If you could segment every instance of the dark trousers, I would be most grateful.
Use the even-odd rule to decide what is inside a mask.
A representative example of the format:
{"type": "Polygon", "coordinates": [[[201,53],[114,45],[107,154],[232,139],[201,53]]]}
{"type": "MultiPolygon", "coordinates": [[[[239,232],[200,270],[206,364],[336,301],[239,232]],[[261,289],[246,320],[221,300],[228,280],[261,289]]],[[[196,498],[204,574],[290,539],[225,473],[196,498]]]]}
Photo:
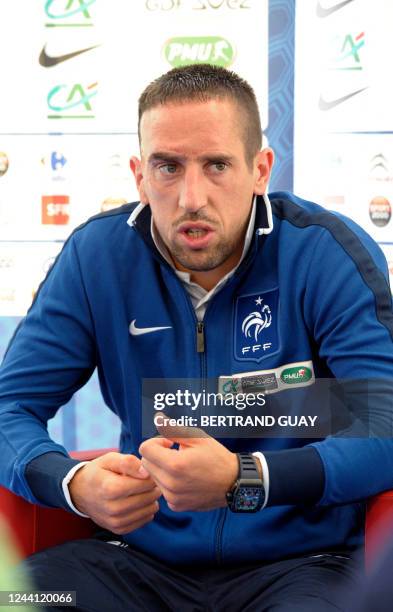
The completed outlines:
{"type": "MultiPolygon", "coordinates": [[[[350,594],[356,579],[356,564],[352,559],[333,555],[308,556],[265,564],[252,564],[233,567],[169,566],[129,547],[122,547],[97,539],[89,539],[69,542],[32,555],[24,562],[37,590],[76,591],[76,609],[88,612],[299,612],[330,612],[347,609],[337,603],[342,601],[341,587],[350,594]]],[[[70,610],[74,608],[50,608],[70,610]]]]}

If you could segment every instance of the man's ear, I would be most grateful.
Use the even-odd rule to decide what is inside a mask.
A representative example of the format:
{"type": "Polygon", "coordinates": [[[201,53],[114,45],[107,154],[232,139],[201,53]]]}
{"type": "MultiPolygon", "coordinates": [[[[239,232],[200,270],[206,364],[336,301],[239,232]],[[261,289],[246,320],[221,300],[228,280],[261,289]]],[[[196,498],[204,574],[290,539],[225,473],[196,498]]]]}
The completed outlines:
{"type": "Polygon", "coordinates": [[[142,168],[142,162],[136,157],[134,156],[130,158],[130,167],[132,172],[133,172],[136,184],[140,198],[141,204],[148,204],[148,199],[144,187],[144,180],[142,168]]]}
{"type": "Polygon", "coordinates": [[[268,184],[270,177],[272,168],[274,161],[274,154],[273,150],[267,147],[257,153],[254,162],[254,177],[255,175],[254,192],[255,194],[260,195],[266,193],[268,184]]]}

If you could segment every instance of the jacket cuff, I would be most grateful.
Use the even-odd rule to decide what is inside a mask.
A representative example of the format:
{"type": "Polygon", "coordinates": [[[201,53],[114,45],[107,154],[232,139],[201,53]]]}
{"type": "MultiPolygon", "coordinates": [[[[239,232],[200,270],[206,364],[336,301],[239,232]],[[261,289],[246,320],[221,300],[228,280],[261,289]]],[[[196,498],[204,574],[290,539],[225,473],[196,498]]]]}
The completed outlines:
{"type": "Polygon", "coordinates": [[[282,505],[315,505],[322,497],[325,485],[325,473],[322,461],[317,451],[312,447],[307,447],[277,451],[264,451],[269,471],[269,497],[267,506],[282,505]]]}
{"type": "Polygon", "coordinates": [[[62,490],[69,507],[78,515],[85,518],[89,518],[89,516],[79,511],[74,505],[72,501],[71,496],[69,489],[69,484],[77,471],[90,461],[83,461],[75,465],[74,465],[64,478],[62,482],[62,490]]]}
{"type": "Polygon", "coordinates": [[[62,486],[63,480],[71,469],[81,462],[56,452],[48,452],[37,457],[27,464],[25,471],[25,478],[32,492],[38,501],[47,506],[56,507],[60,507],[70,511],[71,509],[64,495],[62,486]]]}

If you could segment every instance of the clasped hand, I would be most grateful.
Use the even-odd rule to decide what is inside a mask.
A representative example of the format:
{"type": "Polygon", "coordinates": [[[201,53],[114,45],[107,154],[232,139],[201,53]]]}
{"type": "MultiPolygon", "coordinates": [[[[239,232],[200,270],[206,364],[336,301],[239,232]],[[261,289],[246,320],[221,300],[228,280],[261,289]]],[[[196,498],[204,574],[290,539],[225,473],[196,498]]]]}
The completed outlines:
{"type": "Polygon", "coordinates": [[[69,485],[69,490],[73,503],[78,510],[92,518],[93,521],[116,534],[128,533],[151,521],[159,508],[158,500],[161,495],[165,498],[169,508],[174,511],[201,511],[226,506],[225,494],[237,477],[238,463],[236,455],[200,430],[178,427],[164,426],[159,428],[160,437],[151,438],[141,444],[140,449],[142,460],[135,456],[111,452],[87,463],[76,472],[69,485]],[[178,449],[173,448],[174,443],[178,443],[178,449]]]}
{"type": "Polygon", "coordinates": [[[238,472],[238,461],[236,455],[214,439],[203,432],[195,428],[160,426],[159,431],[161,437],[152,438],[142,443],[139,449],[142,459],[142,465],[158,486],[167,502],[169,508],[175,511],[198,511],[214,509],[226,505],[225,494],[235,480],[238,472]],[[172,447],[175,441],[179,446],[178,451],[172,447]]]}

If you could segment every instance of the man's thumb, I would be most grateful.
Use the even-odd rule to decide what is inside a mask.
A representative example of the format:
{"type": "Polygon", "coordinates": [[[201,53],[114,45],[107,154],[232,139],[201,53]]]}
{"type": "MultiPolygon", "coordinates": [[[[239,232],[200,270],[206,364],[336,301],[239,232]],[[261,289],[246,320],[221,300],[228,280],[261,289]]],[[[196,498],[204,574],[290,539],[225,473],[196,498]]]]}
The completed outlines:
{"type": "MultiPolygon", "coordinates": [[[[156,421],[156,428],[160,436],[174,442],[187,446],[193,446],[198,443],[201,438],[206,438],[211,437],[201,429],[196,427],[188,426],[172,425],[163,419],[162,421],[156,421]]],[[[163,413],[156,413],[164,416],[163,413]]]]}
{"type": "Polygon", "coordinates": [[[134,455],[130,454],[123,454],[115,452],[110,452],[100,458],[101,467],[108,470],[121,474],[142,479],[149,477],[147,470],[143,467],[140,459],[134,455]]]}

